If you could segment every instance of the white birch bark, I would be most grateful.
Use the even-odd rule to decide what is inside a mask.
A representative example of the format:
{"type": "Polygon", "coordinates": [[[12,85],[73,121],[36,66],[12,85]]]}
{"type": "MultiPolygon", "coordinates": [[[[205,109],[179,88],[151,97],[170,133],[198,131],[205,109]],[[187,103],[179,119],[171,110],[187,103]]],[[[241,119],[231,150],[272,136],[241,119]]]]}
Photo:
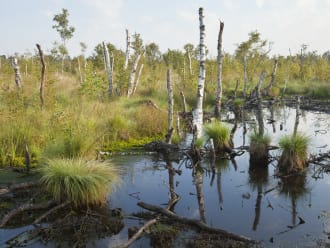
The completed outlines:
{"type": "Polygon", "coordinates": [[[187,112],[186,101],[185,97],[182,91],[180,93],[182,103],[183,107],[182,105],[183,109],[183,113],[186,113],[187,112]]]}
{"type": "Polygon", "coordinates": [[[222,92],[222,63],[223,59],[222,48],[222,36],[224,27],[224,23],[220,21],[220,28],[218,38],[218,44],[217,48],[218,52],[217,61],[217,94],[216,98],[215,115],[216,117],[220,117],[221,106],[222,92]]]}
{"type": "Polygon", "coordinates": [[[20,88],[22,87],[22,82],[20,73],[19,68],[18,62],[17,58],[14,57],[12,60],[12,65],[14,70],[15,76],[15,82],[17,87],[20,88]]]}
{"type": "Polygon", "coordinates": [[[197,91],[197,101],[196,108],[193,112],[193,125],[196,132],[196,138],[200,138],[202,136],[203,118],[203,101],[204,95],[205,73],[206,75],[205,68],[206,53],[205,44],[205,26],[203,20],[204,16],[203,15],[203,8],[199,8],[199,12],[200,32],[200,67],[198,84],[197,91]]]}
{"type": "Polygon", "coordinates": [[[105,43],[106,42],[102,42],[104,54],[105,63],[107,72],[108,80],[108,92],[110,97],[112,94],[113,87],[112,78],[112,68],[110,63],[110,59],[108,49],[105,43]]]}
{"type": "Polygon", "coordinates": [[[128,65],[128,63],[130,52],[130,37],[128,29],[126,29],[126,48],[125,59],[124,70],[126,70],[128,65]]]}
{"type": "Polygon", "coordinates": [[[134,84],[132,95],[132,96],[134,95],[136,90],[139,83],[140,77],[141,76],[144,65],[145,64],[141,64],[138,72],[136,80],[134,84]]]}
{"type": "Polygon", "coordinates": [[[136,57],[130,73],[128,85],[127,97],[131,97],[133,92],[135,79],[136,75],[136,72],[139,61],[142,55],[140,54],[139,53],[136,57]]]}
{"type": "Polygon", "coordinates": [[[263,94],[266,95],[270,95],[270,90],[273,86],[275,82],[276,70],[277,72],[278,59],[275,59],[274,61],[274,65],[271,77],[271,80],[268,86],[263,90],[263,94]]]}
{"type": "Polygon", "coordinates": [[[260,76],[259,81],[256,88],[256,96],[259,100],[261,97],[261,93],[260,91],[262,83],[266,75],[266,72],[264,71],[263,70],[260,76]]]}

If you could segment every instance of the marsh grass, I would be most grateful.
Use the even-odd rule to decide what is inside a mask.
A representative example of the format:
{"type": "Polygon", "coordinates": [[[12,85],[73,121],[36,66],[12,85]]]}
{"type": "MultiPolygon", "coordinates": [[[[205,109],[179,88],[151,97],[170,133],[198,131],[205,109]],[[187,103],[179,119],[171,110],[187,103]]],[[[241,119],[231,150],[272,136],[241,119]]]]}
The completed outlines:
{"type": "Polygon", "coordinates": [[[216,121],[213,122],[209,123],[208,123],[204,125],[204,133],[206,140],[208,140],[213,139],[215,150],[218,152],[225,151],[227,147],[230,147],[230,131],[228,127],[224,124],[220,122],[216,121]]]}
{"type": "Polygon", "coordinates": [[[282,153],[279,162],[279,168],[284,171],[289,173],[290,172],[298,171],[303,169],[307,165],[308,155],[308,148],[310,141],[310,137],[300,133],[295,134],[297,135],[291,136],[284,136],[280,139],[279,143],[280,149],[281,147],[282,153]]]}
{"type": "Polygon", "coordinates": [[[270,145],[271,139],[269,135],[261,135],[257,133],[252,133],[249,138],[250,138],[250,145],[249,149],[250,155],[250,163],[253,167],[253,165],[257,165],[264,166],[268,164],[268,146],[270,145]]]}
{"type": "Polygon", "coordinates": [[[75,207],[95,205],[104,204],[108,196],[114,188],[116,186],[120,183],[119,170],[107,162],[87,161],[81,158],[74,159],[53,159],[48,161],[47,165],[41,168],[40,171],[42,176],[40,180],[42,184],[45,188],[53,197],[57,202],[71,201],[75,207]]]}

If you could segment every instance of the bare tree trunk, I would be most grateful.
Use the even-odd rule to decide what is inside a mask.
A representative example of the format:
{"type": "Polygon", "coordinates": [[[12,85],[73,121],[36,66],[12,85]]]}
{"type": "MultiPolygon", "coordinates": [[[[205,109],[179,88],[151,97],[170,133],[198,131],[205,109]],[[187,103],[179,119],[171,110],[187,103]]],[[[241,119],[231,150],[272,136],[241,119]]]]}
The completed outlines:
{"type": "Polygon", "coordinates": [[[203,15],[203,8],[199,8],[199,12],[200,32],[200,68],[198,85],[197,90],[197,101],[196,108],[193,112],[193,125],[195,130],[196,128],[196,137],[199,138],[202,136],[203,118],[203,105],[205,77],[206,72],[205,71],[206,50],[204,42],[205,42],[205,26],[203,20],[204,16],[203,15]]]}
{"type": "Polygon", "coordinates": [[[261,99],[261,93],[260,91],[262,83],[265,77],[266,73],[265,71],[262,71],[260,75],[260,77],[257,85],[252,93],[251,97],[254,98],[261,99]]]}
{"type": "Polygon", "coordinates": [[[136,90],[139,83],[140,77],[141,76],[144,65],[145,64],[141,64],[141,65],[138,72],[136,81],[135,81],[133,89],[132,96],[134,95],[136,90]]]}
{"type": "Polygon", "coordinates": [[[183,107],[183,112],[186,113],[187,111],[186,102],[185,97],[182,91],[181,90],[180,94],[183,107]]]}
{"type": "Polygon", "coordinates": [[[192,72],[192,67],[191,56],[191,52],[189,48],[187,51],[188,62],[189,66],[189,71],[190,77],[193,73],[192,72]]]}
{"type": "Polygon", "coordinates": [[[185,66],[185,59],[183,59],[183,66],[182,70],[183,76],[183,81],[187,80],[186,79],[185,73],[186,75],[185,66]]]}
{"type": "Polygon", "coordinates": [[[275,82],[276,70],[277,72],[278,59],[275,59],[274,61],[274,65],[271,77],[271,80],[269,84],[263,91],[263,95],[269,96],[270,94],[270,90],[273,86],[275,82]]]}
{"type": "Polygon", "coordinates": [[[40,90],[40,95],[41,109],[43,109],[44,105],[44,93],[45,77],[45,73],[46,65],[44,59],[43,52],[40,45],[38,44],[36,44],[37,48],[38,49],[41,62],[42,66],[41,73],[40,90]]]}
{"type": "Polygon", "coordinates": [[[234,94],[234,98],[238,97],[237,96],[237,92],[239,84],[239,80],[237,78],[236,82],[234,94]]]}
{"type": "Polygon", "coordinates": [[[112,96],[113,85],[112,78],[112,68],[110,62],[109,52],[107,47],[105,43],[106,42],[102,42],[103,46],[104,55],[106,67],[108,79],[108,90],[109,96],[112,96]]]}
{"type": "Polygon", "coordinates": [[[124,70],[126,70],[128,65],[128,63],[130,52],[130,37],[128,29],[126,29],[126,48],[125,59],[124,70]]]}
{"type": "Polygon", "coordinates": [[[17,87],[20,88],[22,87],[22,82],[20,73],[19,68],[17,57],[16,59],[15,56],[12,60],[12,65],[14,69],[15,77],[15,82],[17,87]]]}
{"type": "Polygon", "coordinates": [[[28,66],[26,62],[25,67],[25,76],[27,76],[28,72],[28,66]]]}
{"type": "Polygon", "coordinates": [[[218,37],[218,44],[217,48],[218,52],[217,61],[217,92],[215,108],[215,115],[216,117],[220,117],[221,108],[222,90],[222,62],[223,58],[222,49],[222,36],[224,27],[224,23],[220,21],[220,29],[218,37]]]}
{"type": "Polygon", "coordinates": [[[173,94],[173,90],[171,82],[171,73],[170,69],[167,69],[167,81],[168,99],[168,133],[166,143],[171,144],[171,136],[173,136],[169,134],[173,133],[173,111],[174,101],[173,94]]]}
{"type": "Polygon", "coordinates": [[[243,59],[244,65],[243,63],[244,69],[244,77],[243,81],[244,79],[243,92],[243,97],[246,98],[247,94],[246,96],[247,86],[247,58],[245,54],[244,57],[244,61],[243,59]]]}
{"type": "Polygon", "coordinates": [[[133,92],[134,85],[136,73],[137,67],[140,59],[142,55],[140,54],[138,54],[135,59],[134,63],[132,67],[129,79],[128,86],[127,97],[131,97],[133,92]]]}
{"type": "Polygon", "coordinates": [[[79,55],[77,59],[78,63],[78,68],[80,80],[80,83],[83,84],[83,78],[81,70],[81,66],[79,57],[79,55]]]}
{"type": "Polygon", "coordinates": [[[294,127],[293,134],[293,136],[296,136],[298,128],[299,123],[300,109],[300,96],[297,96],[296,99],[296,115],[294,127]]]}

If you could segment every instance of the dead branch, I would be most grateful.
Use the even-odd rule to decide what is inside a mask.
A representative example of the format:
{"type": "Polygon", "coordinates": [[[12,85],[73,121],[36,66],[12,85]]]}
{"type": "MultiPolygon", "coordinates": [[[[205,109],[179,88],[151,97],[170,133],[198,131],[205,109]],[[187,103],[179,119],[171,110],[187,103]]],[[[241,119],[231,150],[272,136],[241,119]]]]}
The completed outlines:
{"type": "Polygon", "coordinates": [[[148,204],[143,202],[138,202],[137,205],[141,207],[150,211],[156,212],[166,216],[167,217],[173,219],[177,221],[185,224],[194,226],[200,229],[201,230],[222,235],[237,241],[248,242],[254,242],[252,239],[239,235],[220,229],[211,227],[197,220],[187,218],[179,216],[168,210],[157,206],[148,204]]]}
{"type": "Polygon", "coordinates": [[[65,207],[71,203],[70,201],[66,201],[66,202],[61,203],[63,204],[58,205],[53,208],[52,208],[48,211],[36,219],[33,223],[33,224],[37,224],[39,223],[48,216],[52,213],[60,209],[65,207]]]}
{"type": "Polygon", "coordinates": [[[0,228],[4,227],[7,223],[12,218],[16,215],[25,211],[29,210],[33,210],[46,209],[54,205],[56,203],[52,200],[50,200],[50,201],[37,204],[30,203],[26,203],[12,210],[7,214],[3,217],[0,223],[0,228]]]}
{"type": "Polygon", "coordinates": [[[116,248],[124,248],[128,247],[143,234],[144,230],[148,229],[149,227],[157,222],[158,218],[157,217],[155,218],[150,220],[143,225],[129,240],[125,243],[115,247],[116,248]]]}
{"type": "Polygon", "coordinates": [[[33,187],[39,186],[39,182],[31,181],[33,182],[27,182],[15,184],[8,186],[10,187],[5,188],[1,188],[0,191],[0,197],[15,190],[25,189],[33,187]]]}

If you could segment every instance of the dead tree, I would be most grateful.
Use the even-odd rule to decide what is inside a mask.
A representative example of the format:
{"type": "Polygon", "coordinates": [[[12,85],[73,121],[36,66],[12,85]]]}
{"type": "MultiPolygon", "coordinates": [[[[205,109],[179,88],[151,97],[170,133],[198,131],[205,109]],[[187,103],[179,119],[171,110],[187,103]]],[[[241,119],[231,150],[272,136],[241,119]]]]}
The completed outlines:
{"type": "Polygon", "coordinates": [[[187,112],[186,101],[185,97],[182,91],[180,93],[182,103],[183,107],[182,105],[183,109],[183,113],[186,113],[187,112]]]}
{"type": "Polygon", "coordinates": [[[130,37],[128,29],[126,29],[126,50],[125,57],[124,70],[126,70],[128,65],[128,63],[130,52],[130,37]]]}
{"type": "Polygon", "coordinates": [[[247,89],[247,56],[245,55],[243,59],[244,73],[243,78],[244,76],[243,83],[244,83],[243,86],[243,97],[246,98],[247,94],[246,95],[247,89]]]}
{"type": "Polygon", "coordinates": [[[128,85],[127,97],[131,97],[133,92],[135,79],[136,75],[137,67],[140,60],[142,56],[142,54],[138,54],[136,57],[130,73],[128,85]]]}
{"type": "Polygon", "coordinates": [[[104,55],[106,70],[107,70],[108,82],[108,90],[109,96],[112,96],[112,90],[113,86],[112,77],[112,68],[110,62],[110,58],[108,49],[106,44],[104,43],[106,42],[102,42],[104,55]]]}
{"type": "Polygon", "coordinates": [[[260,99],[261,97],[261,91],[260,91],[262,83],[266,75],[266,72],[264,71],[262,71],[260,75],[258,83],[251,95],[252,98],[255,98],[260,99]]]}
{"type": "Polygon", "coordinates": [[[18,62],[17,58],[13,57],[12,61],[12,65],[14,69],[15,77],[15,81],[17,88],[21,88],[22,86],[22,82],[20,73],[19,68],[18,62]]]}
{"type": "Polygon", "coordinates": [[[173,94],[173,90],[171,82],[171,74],[170,69],[167,69],[167,81],[168,99],[168,132],[166,136],[166,143],[171,144],[171,140],[174,128],[173,127],[173,111],[174,101],[173,94]]]}
{"type": "Polygon", "coordinates": [[[264,94],[262,95],[268,96],[270,95],[270,91],[273,86],[275,82],[275,77],[277,69],[278,61],[278,59],[275,59],[274,61],[274,65],[271,77],[271,80],[268,86],[264,89],[262,93],[264,94]]]}
{"type": "Polygon", "coordinates": [[[215,109],[215,115],[216,117],[220,117],[221,106],[222,92],[222,62],[223,58],[222,49],[222,36],[224,27],[224,23],[220,21],[220,29],[218,37],[218,44],[217,48],[218,52],[217,61],[217,93],[215,109]]]}
{"type": "Polygon", "coordinates": [[[38,49],[41,62],[42,66],[41,73],[40,90],[40,97],[41,109],[43,109],[44,105],[44,94],[45,80],[45,76],[46,64],[45,64],[43,52],[40,45],[38,44],[36,44],[37,48],[38,49]]]}
{"type": "Polygon", "coordinates": [[[203,99],[204,95],[205,73],[206,75],[205,68],[206,53],[205,42],[205,29],[203,12],[203,8],[199,8],[199,12],[200,34],[200,46],[199,44],[200,52],[200,67],[198,84],[197,91],[197,101],[196,108],[193,112],[193,125],[196,130],[196,138],[200,138],[202,134],[203,120],[203,99]]]}
{"type": "Polygon", "coordinates": [[[140,77],[141,76],[144,65],[145,64],[141,64],[137,75],[136,81],[134,82],[133,93],[132,91],[132,96],[134,95],[136,90],[139,83],[140,77]]]}

